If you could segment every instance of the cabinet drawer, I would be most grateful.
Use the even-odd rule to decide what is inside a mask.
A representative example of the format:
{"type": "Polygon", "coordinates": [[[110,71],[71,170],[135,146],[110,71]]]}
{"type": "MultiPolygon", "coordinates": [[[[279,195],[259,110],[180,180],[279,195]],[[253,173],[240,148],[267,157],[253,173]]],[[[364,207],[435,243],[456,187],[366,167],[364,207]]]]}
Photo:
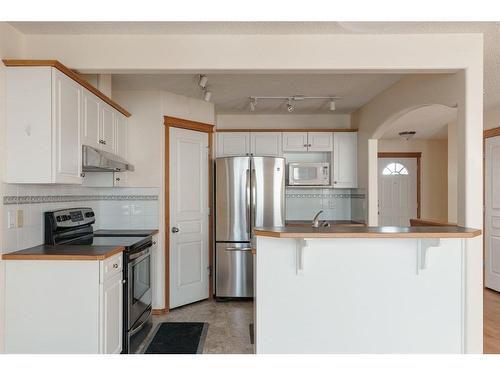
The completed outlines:
{"type": "Polygon", "coordinates": [[[100,283],[102,283],[109,279],[115,275],[122,272],[123,266],[123,260],[122,253],[113,256],[102,261],[100,265],[100,283]]]}

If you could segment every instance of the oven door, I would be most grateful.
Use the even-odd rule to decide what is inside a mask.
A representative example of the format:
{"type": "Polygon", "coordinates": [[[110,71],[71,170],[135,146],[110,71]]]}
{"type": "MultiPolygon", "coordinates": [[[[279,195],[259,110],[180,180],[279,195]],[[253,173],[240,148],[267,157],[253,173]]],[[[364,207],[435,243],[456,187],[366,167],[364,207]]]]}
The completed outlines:
{"type": "Polygon", "coordinates": [[[129,330],[133,329],[136,324],[140,324],[139,319],[143,317],[145,312],[151,308],[152,299],[151,278],[151,260],[150,247],[138,253],[130,255],[128,266],[128,328],[129,330]]]}

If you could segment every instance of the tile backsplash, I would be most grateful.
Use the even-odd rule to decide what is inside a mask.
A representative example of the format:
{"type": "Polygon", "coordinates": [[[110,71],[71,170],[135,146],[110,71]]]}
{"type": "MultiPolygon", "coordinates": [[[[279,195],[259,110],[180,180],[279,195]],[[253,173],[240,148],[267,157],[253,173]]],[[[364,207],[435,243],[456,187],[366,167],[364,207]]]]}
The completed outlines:
{"type": "Polygon", "coordinates": [[[303,188],[286,188],[285,196],[286,200],[286,220],[311,220],[318,211],[323,210],[321,217],[324,220],[351,220],[351,189],[303,188]]]}
{"type": "Polygon", "coordinates": [[[93,229],[153,229],[158,228],[159,224],[158,188],[93,188],[78,186],[56,185],[30,185],[4,184],[3,210],[2,247],[3,253],[10,252],[44,243],[44,233],[43,212],[48,211],[73,207],[90,207],[96,212],[96,222],[93,229]],[[8,218],[9,212],[15,213],[18,209],[23,211],[23,226],[19,228],[8,228],[8,218]]]}

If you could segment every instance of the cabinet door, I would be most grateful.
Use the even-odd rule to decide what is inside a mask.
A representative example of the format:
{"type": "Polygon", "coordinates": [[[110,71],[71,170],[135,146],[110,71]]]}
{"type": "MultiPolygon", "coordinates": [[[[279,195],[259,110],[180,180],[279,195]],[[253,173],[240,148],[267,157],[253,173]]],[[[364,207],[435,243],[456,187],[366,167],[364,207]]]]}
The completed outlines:
{"type": "Polygon", "coordinates": [[[82,87],[64,74],[55,69],[53,71],[53,124],[55,128],[53,145],[55,146],[54,170],[54,176],[53,181],[57,183],[81,184],[81,162],[82,154],[80,142],[80,136],[82,112],[82,87]]]}
{"type": "Polygon", "coordinates": [[[84,88],[82,91],[83,101],[83,117],[81,137],[81,142],[82,144],[98,148],[100,147],[99,138],[99,120],[100,106],[101,100],[96,96],[84,88]]]}
{"type": "Polygon", "coordinates": [[[101,106],[101,114],[100,119],[101,123],[100,130],[100,137],[101,149],[108,152],[113,153],[115,150],[115,110],[104,102],[101,106]]]}
{"type": "Polygon", "coordinates": [[[282,133],[278,132],[251,132],[250,135],[250,153],[256,156],[282,156],[282,133]]]}
{"type": "Polygon", "coordinates": [[[308,151],[331,152],[333,147],[333,138],[331,132],[308,132],[308,151]]]}
{"type": "Polygon", "coordinates": [[[250,134],[247,132],[222,132],[216,134],[217,140],[216,155],[217,157],[228,156],[235,156],[248,155],[250,152],[250,134]]]}
{"type": "Polygon", "coordinates": [[[283,132],[282,134],[283,152],[307,151],[307,132],[283,132]]]}
{"type": "Polygon", "coordinates": [[[115,136],[116,134],[114,145],[114,150],[115,154],[126,160],[127,160],[127,153],[128,131],[127,127],[128,125],[127,118],[123,114],[116,112],[115,115],[115,136]]]}
{"type": "Polygon", "coordinates": [[[119,354],[122,349],[122,340],[123,304],[123,294],[122,273],[120,272],[113,277],[109,279],[103,284],[101,284],[100,309],[100,352],[104,354],[119,354]]]}
{"type": "Polygon", "coordinates": [[[337,188],[357,188],[357,133],[353,132],[337,132],[333,134],[334,143],[333,160],[333,185],[337,188]]]}

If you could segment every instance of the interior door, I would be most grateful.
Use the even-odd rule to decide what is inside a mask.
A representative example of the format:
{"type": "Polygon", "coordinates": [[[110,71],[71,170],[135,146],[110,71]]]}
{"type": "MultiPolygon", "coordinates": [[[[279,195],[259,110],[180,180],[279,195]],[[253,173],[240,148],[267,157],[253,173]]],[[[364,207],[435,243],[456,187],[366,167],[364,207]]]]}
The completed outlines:
{"type": "Polygon", "coordinates": [[[409,226],[409,220],[412,218],[417,218],[417,162],[416,158],[378,158],[378,165],[379,215],[379,225],[384,226],[409,226]]]}
{"type": "Polygon", "coordinates": [[[486,139],[485,160],[485,221],[484,225],[485,233],[485,285],[486,287],[500,292],[500,136],[486,139]]]}
{"type": "Polygon", "coordinates": [[[208,133],[175,128],[169,128],[170,146],[170,173],[169,177],[170,187],[170,309],[200,300],[208,298],[209,294],[209,279],[208,204],[208,133]]]}

